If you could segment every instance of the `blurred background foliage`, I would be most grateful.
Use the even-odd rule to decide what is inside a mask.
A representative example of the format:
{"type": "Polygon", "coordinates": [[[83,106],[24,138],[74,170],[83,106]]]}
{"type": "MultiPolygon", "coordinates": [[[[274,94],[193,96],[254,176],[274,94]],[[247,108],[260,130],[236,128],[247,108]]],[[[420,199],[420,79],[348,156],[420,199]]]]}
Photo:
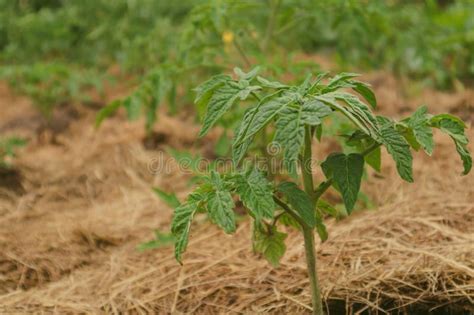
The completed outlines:
{"type": "Polygon", "coordinates": [[[148,129],[154,124],[157,105],[166,100],[172,113],[180,106],[191,103],[192,93],[186,93],[204,77],[238,65],[248,69],[251,64],[260,64],[276,75],[292,72],[296,75],[313,70],[315,65],[294,56],[317,54],[329,56],[340,68],[330,70],[363,71],[370,69],[388,69],[396,74],[439,88],[447,89],[472,83],[474,75],[474,0],[420,0],[416,1],[396,0],[377,1],[359,0],[267,0],[263,1],[197,0],[168,1],[162,0],[84,0],[78,1],[56,0],[0,0],[0,77],[6,80],[18,91],[31,97],[41,112],[47,116],[55,104],[71,101],[83,101],[83,90],[88,88],[101,89],[101,82],[125,75],[135,80],[138,90],[120,104],[126,108],[130,118],[136,117],[137,104],[153,101],[155,105],[144,105],[148,129]],[[119,73],[110,70],[119,67],[119,73]],[[179,93],[183,94],[177,103],[179,93]]]}

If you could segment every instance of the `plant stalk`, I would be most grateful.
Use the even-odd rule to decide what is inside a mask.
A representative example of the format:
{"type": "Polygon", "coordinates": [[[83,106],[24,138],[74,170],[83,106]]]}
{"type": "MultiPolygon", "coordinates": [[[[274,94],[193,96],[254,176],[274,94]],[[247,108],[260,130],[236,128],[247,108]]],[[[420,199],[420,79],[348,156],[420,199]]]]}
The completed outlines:
{"type": "Polygon", "coordinates": [[[318,278],[316,264],[315,244],[314,237],[314,233],[312,228],[303,227],[305,251],[306,260],[311,289],[312,302],[313,312],[314,315],[324,315],[323,310],[318,278]]]}
{"type": "MultiPolygon", "coordinates": [[[[313,228],[302,225],[304,238],[305,253],[309,278],[310,282],[312,300],[313,314],[316,315],[323,315],[323,310],[321,297],[317,273],[315,248],[314,233],[313,228]]],[[[309,126],[305,126],[305,140],[303,156],[300,160],[301,168],[303,179],[304,188],[306,192],[311,198],[315,206],[316,201],[314,191],[314,186],[312,174],[312,150],[311,146],[312,142],[312,131],[309,126]]]]}

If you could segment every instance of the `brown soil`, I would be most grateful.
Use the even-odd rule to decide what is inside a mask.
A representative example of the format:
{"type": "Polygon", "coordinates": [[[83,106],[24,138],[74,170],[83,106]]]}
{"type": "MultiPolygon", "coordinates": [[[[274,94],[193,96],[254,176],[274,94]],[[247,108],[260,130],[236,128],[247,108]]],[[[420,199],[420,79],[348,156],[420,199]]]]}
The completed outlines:
{"type": "MultiPolygon", "coordinates": [[[[14,96],[3,84],[0,88],[1,136],[13,134],[29,138],[29,144],[19,152],[13,169],[22,176],[0,187],[0,313],[142,313],[177,314],[258,313],[299,314],[309,312],[309,285],[306,277],[302,241],[298,234],[291,231],[287,241],[287,252],[279,268],[273,268],[251,251],[249,221],[240,222],[236,235],[228,236],[200,217],[192,227],[192,237],[181,268],[174,260],[172,247],[143,252],[136,251],[137,245],[152,238],[154,229],[168,230],[172,211],[153,194],[151,187],[156,186],[175,192],[183,199],[189,190],[188,175],[178,172],[176,164],[171,163],[169,172],[155,172],[153,166],[168,146],[180,149],[205,150],[218,136],[214,132],[203,144],[196,141],[197,128],[191,117],[184,120],[161,115],[153,136],[145,139],[142,122],[129,123],[120,115],[106,121],[98,131],[93,128],[94,111],[86,109],[58,133],[56,143],[45,143],[38,138],[34,122],[25,118],[36,116],[27,99],[14,96]]],[[[467,312],[474,311],[474,184],[473,175],[459,176],[462,166],[449,139],[436,132],[436,146],[432,159],[421,153],[414,154],[415,185],[400,181],[389,157],[385,154],[382,175],[370,173],[364,188],[376,205],[375,209],[361,211],[341,222],[329,221],[330,239],[323,244],[317,244],[318,266],[325,303],[337,314],[359,310],[378,312],[429,310],[467,312]]],[[[427,104],[433,113],[452,112],[473,123],[473,91],[446,93],[428,90],[409,98],[396,80],[384,73],[375,73],[364,77],[375,86],[380,105],[378,112],[402,117],[419,104],[427,104]]],[[[322,157],[327,148],[318,146],[314,148],[322,157]]],[[[474,132],[469,128],[469,138],[474,139],[474,132]]]]}

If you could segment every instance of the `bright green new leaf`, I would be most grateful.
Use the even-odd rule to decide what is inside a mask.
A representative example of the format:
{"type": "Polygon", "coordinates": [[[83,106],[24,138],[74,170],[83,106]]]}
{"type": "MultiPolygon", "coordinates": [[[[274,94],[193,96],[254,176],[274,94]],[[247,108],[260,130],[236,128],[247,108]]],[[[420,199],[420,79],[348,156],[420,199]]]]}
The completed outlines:
{"type": "Polygon", "coordinates": [[[235,182],[236,190],[239,195],[242,202],[247,209],[249,209],[257,221],[261,220],[263,218],[271,219],[273,216],[275,208],[275,204],[273,198],[273,192],[270,184],[263,174],[256,168],[251,168],[245,172],[237,175],[235,178],[235,182]]]}
{"type": "Polygon", "coordinates": [[[265,231],[263,226],[258,225],[260,224],[254,224],[253,241],[253,246],[255,251],[262,254],[272,265],[272,266],[277,267],[281,258],[284,254],[286,250],[285,240],[287,236],[287,234],[277,231],[276,226],[269,227],[270,231],[265,231]]]}
{"type": "Polygon", "coordinates": [[[279,192],[283,193],[288,201],[292,208],[294,208],[306,224],[311,227],[315,227],[316,223],[313,203],[310,197],[293,182],[282,182],[277,188],[279,192]]]}
{"type": "Polygon", "coordinates": [[[396,164],[397,170],[401,178],[409,182],[413,182],[412,167],[413,158],[410,149],[409,145],[402,135],[398,132],[394,126],[393,122],[388,119],[384,117],[378,116],[378,119],[381,126],[380,131],[380,135],[381,141],[387,149],[388,153],[392,156],[396,164]]]}
{"type": "Polygon", "coordinates": [[[233,211],[235,206],[232,197],[231,193],[227,190],[223,181],[219,174],[217,172],[213,171],[210,178],[210,182],[213,186],[214,190],[210,192],[207,198],[207,209],[210,220],[220,227],[227,233],[231,233],[235,232],[236,227],[235,222],[235,215],[233,211]]]}
{"type": "Polygon", "coordinates": [[[341,153],[333,153],[321,164],[322,170],[328,179],[332,177],[337,188],[341,193],[348,215],[351,212],[356,202],[360,187],[363,171],[364,163],[364,159],[362,155],[354,153],[348,155],[341,153]]]}

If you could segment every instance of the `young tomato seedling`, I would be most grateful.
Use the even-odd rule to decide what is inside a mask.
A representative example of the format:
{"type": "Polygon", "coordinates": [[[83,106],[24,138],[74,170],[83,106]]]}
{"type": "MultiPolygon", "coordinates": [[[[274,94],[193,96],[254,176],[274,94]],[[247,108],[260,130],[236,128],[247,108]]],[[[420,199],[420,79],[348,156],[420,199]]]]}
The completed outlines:
{"type": "Polygon", "coordinates": [[[175,211],[171,229],[175,239],[175,257],[180,262],[187,246],[192,220],[197,213],[206,213],[211,221],[228,233],[233,233],[236,229],[234,194],[237,195],[253,220],[253,249],[267,258],[272,265],[276,266],[285,251],[286,234],[278,230],[278,223],[290,223],[301,231],[304,237],[305,250],[314,314],[323,314],[323,310],[316,268],[314,230],[324,242],[328,236],[323,220],[326,215],[337,216],[337,211],[322,197],[330,187],[334,187],[341,195],[346,211],[350,214],[358,198],[361,180],[366,164],[380,172],[380,149],[384,146],[394,160],[399,174],[406,181],[413,182],[411,147],[415,150],[423,149],[428,155],[432,154],[434,146],[432,128],[437,128],[451,137],[464,165],[464,175],[471,171],[472,159],[466,147],[468,140],[464,133],[465,125],[462,120],[449,114],[429,115],[426,107],[420,107],[409,117],[400,121],[373,114],[370,108],[376,108],[376,98],[368,84],[355,80],[356,74],[342,73],[324,82],[325,74],[318,75],[314,80],[310,75],[300,86],[290,86],[258,77],[255,69],[247,74],[236,68],[237,81],[226,75],[218,75],[205,82],[197,88],[196,103],[208,106],[200,134],[204,136],[222,116],[238,102],[253,97],[257,102],[247,109],[234,135],[232,147],[233,163],[232,170],[227,172],[212,171],[175,211]],[[337,152],[331,153],[320,165],[325,178],[316,183],[313,178],[312,143],[315,138],[320,139],[324,118],[340,113],[355,125],[356,131],[346,140],[357,150],[348,154],[337,152]],[[267,178],[281,178],[282,176],[267,176],[254,165],[242,162],[256,135],[263,131],[275,130],[273,140],[283,148],[283,165],[297,182],[271,180],[267,178]],[[303,190],[299,188],[298,180],[302,183],[303,190]],[[360,96],[370,105],[364,103],[360,96]]]}

